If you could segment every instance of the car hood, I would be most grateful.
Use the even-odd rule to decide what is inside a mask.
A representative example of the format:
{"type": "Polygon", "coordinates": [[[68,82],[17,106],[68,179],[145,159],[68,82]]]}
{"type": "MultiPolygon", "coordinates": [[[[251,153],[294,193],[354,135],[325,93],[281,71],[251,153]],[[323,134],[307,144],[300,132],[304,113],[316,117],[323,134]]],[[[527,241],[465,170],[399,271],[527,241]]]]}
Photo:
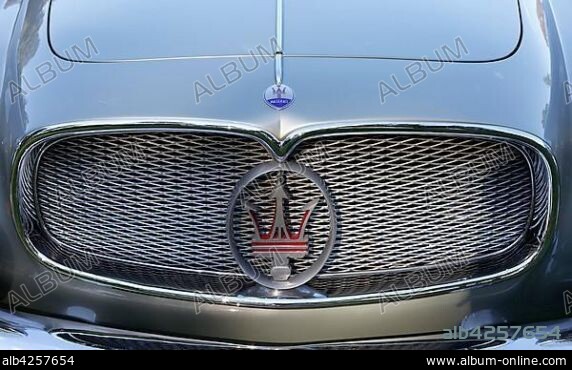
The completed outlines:
{"type": "MultiPolygon", "coordinates": [[[[452,54],[456,51],[452,44],[465,49],[464,62],[482,62],[502,59],[514,53],[521,37],[521,20],[518,0],[487,0],[469,1],[447,0],[353,0],[289,0],[284,2],[283,15],[284,52],[288,56],[351,57],[407,59],[456,59],[443,48],[450,47],[452,54]]],[[[49,28],[50,42],[54,52],[64,58],[88,61],[80,55],[70,58],[66,51],[89,40],[97,47],[97,55],[89,57],[89,62],[105,62],[178,58],[272,54],[276,33],[276,2],[265,0],[236,1],[232,0],[191,1],[185,0],[158,1],[154,0],[58,0],[51,3],[49,28]]]]}

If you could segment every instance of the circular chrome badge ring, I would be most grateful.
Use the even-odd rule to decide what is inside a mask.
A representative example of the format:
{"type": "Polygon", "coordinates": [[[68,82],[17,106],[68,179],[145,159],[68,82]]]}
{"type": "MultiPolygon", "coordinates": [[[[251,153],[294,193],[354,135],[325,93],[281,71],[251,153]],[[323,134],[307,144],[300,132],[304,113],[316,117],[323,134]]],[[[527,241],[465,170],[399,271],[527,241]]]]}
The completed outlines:
{"type": "Polygon", "coordinates": [[[317,275],[323,267],[328,259],[331,253],[335,243],[337,231],[337,224],[336,211],[326,185],[324,181],[320,178],[318,174],[308,167],[292,162],[277,162],[273,161],[260,164],[247,172],[239,181],[235,187],[230,198],[228,207],[226,229],[227,227],[227,238],[231,248],[232,253],[244,273],[251,279],[263,286],[272,289],[282,290],[293,289],[305,284],[317,275]],[[329,220],[329,235],[326,243],[321,253],[315,262],[307,269],[290,277],[286,280],[282,281],[277,281],[265,274],[262,274],[253,268],[251,264],[245,259],[235,241],[234,218],[234,212],[236,203],[239,199],[241,192],[253,181],[262,176],[274,172],[290,172],[306,178],[312,182],[320,190],[328,208],[329,220]]]}

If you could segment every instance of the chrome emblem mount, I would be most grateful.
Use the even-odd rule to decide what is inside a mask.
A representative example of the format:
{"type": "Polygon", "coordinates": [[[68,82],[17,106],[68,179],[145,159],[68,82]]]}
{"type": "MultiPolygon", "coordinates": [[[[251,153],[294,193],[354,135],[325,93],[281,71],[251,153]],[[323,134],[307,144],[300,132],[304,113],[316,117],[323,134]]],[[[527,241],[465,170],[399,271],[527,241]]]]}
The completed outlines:
{"type": "Polygon", "coordinates": [[[264,99],[267,105],[277,110],[281,110],[285,109],[293,103],[294,97],[294,93],[292,89],[288,86],[284,84],[274,84],[266,89],[264,95],[264,99]]]}
{"type": "Polygon", "coordinates": [[[322,269],[330,254],[336,239],[337,225],[334,206],[322,179],[308,167],[292,162],[268,162],[253,168],[241,179],[235,188],[229,204],[229,211],[227,219],[227,233],[232,252],[239,265],[246,275],[264,287],[279,290],[295,289],[308,282],[322,269]],[[288,182],[295,184],[294,188],[298,190],[303,189],[303,194],[290,194],[288,182]]]}

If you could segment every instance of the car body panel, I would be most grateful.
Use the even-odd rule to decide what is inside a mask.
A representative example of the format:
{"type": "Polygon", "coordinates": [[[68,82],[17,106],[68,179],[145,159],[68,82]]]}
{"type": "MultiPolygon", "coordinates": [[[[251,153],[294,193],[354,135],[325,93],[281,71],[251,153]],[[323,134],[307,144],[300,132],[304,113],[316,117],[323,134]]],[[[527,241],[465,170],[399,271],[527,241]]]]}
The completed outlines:
{"type": "MultiPolygon", "coordinates": [[[[509,55],[517,48],[521,34],[521,26],[518,2],[514,0],[485,0],[461,3],[455,0],[403,1],[384,0],[380,1],[359,0],[350,3],[342,0],[330,1],[325,7],[322,1],[295,0],[286,2],[284,6],[284,55],[364,57],[406,59],[446,59],[447,55],[435,54],[435,48],[440,47],[443,41],[460,37],[473,47],[465,61],[487,61],[501,59],[509,55]],[[409,31],[398,36],[386,31],[406,26],[409,31]]],[[[118,1],[60,0],[52,4],[50,11],[50,42],[56,53],[65,58],[66,49],[89,36],[97,43],[101,52],[96,57],[81,61],[99,62],[238,55],[264,54],[272,50],[269,40],[275,39],[275,2],[252,0],[242,3],[219,0],[206,2],[172,1],[167,2],[122,0],[118,1]],[[105,27],[100,23],[105,18],[105,27]]]]}
{"type": "MultiPolygon", "coordinates": [[[[285,111],[271,111],[262,98],[263,91],[274,82],[274,63],[262,57],[185,59],[122,63],[76,63],[66,72],[59,72],[47,39],[47,24],[44,12],[37,30],[22,29],[21,38],[27,41],[20,46],[23,59],[8,61],[21,67],[21,74],[9,77],[25,90],[10,107],[21,112],[26,133],[44,126],[66,122],[131,117],[178,117],[241,122],[260,128],[280,138],[298,128],[324,122],[363,121],[393,122],[398,121],[433,121],[482,123],[517,128],[542,137],[545,109],[550,100],[551,85],[547,79],[551,72],[549,49],[544,35],[540,32],[543,25],[536,15],[536,6],[522,11],[526,31],[521,48],[509,60],[490,63],[457,63],[431,64],[432,68],[441,68],[438,73],[426,72],[428,77],[413,85],[405,68],[416,62],[401,60],[340,58],[284,57],[284,79],[296,92],[296,103],[285,111]],[[392,82],[393,76],[404,89],[398,96],[389,95],[381,105],[379,81],[392,82]],[[50,80],[51,75],[41,76],[43,63],[51,63],[58,77],[50,80]],[[499,98],[505,99],[506,105],[519,108],[508,112],[498,104],[499,98]],[[197,83],[209,90],[207,94],[200,87],[197,95],[197,83]],[[230,76],[223,71],[237,70],[230,76]],[[52,109],[64,105],[66,109],[52,109]]],[[[78,46],[96,56],[95,48],[87,46],[83,39],[79,44],[66,46],[68,50],[78,46]]],[[[34,2],[29,6],[46,12],[48,3],[34,2]]],[[[57,62],[64,70],[72,65],[58,58],[57,62]]],[[[455,39],[443,41],[453,49],[455,39]]],[[[10,90],[4,96],[11,103],[10,90]]],[[[428,71],[427,63],[420,66],[428,71]]],[[[99,50],[96,39],[92,43],[99,50]]],[[[471,45],[466,44],[470,55],[471,45]]]]}
{"type": "Polygon", "coordinates": [[[284,15],[284,48],[286,55],[331,56],[406,59],[429,59],[448,60],[447,56],[436,49],[440,48],[445,40],[463,39],[466,45],[472,45],[470,52],[463,61],[472,62],[498,60],[512,54],[519,44],[521,33],[521,26],[518,1],[512,0],[483,0],[467,2],[435,0],[423,1],[407,0],[401,1],[383,0],[379,1],[359,0],[350,2],[342,0],[328,1],[327,6],[321,0],[294,0],[285,2],[284,15]]]}
{"type": "Polygon", "coordinates": [[[147,0],[91,1],[87,0],[71,1],[53,1],[50,12],[50,39],[53,47],[57,54],[66,57],[66,50],[70,45],[79,44],[88,36],[98,43],[101,53],[89,61],[106,61],[230,55],[248,55],[252,47],[255,51],[261,40],[270,40],[275,35],[275,5],[273,1],[257,0],[249,0],[245,3],[216,0],[202,2],[181,0],[162,2],[147,0]]]}
{"type": "MultiPolygon", "coordinates": [[[[571,171],[565,164],[572,162],[571,105],[567,105],[563,93],[564,82],[570,79],[568,61],[572,56],[558,29],[572,14],[565,4],[554,6],[563,9],[556,19],[551,2],[528,0],[520,1],[523,33],[520,47],[509,58],[489,63],[447,63],[436,73],[428,72],[425,78],[381,102],[380,81],[392,82],[394,76],[406,86],[408,78],[407,69],[414,61],[403,60],[286,56],[284,62],[284,80],[296,90],[296,101],[289,109],[277,112],[267,107],[262,98],[263,91],[274,82],[274,63],[258,58],[257,68],[254,55],[242,59],[252,70],[248,73],[239,59],[231,57],[159,60],[115,63],[69,63],[54,55],[49,45],[47,22],[48,0],[23,0],[4,64],[4,78],[0,108],[0,135],[2,142],[0,161],[0,222],[0,275],[2,304],[9,308],[13,291],[25,297],[24,288],[30,294],[28,304],[17,306],[18,311],[28,311],[111,327],[191,338],[207,338],[254,343],[295,343],[403,336],[436,332],[457,325],[521,324],[559,319],[567,315],[562,293],[572,288],[571,265],[572,218],[571,171]],[[458,127],[468,124],[490,130],[511,130],[535,137],[549,148],[558,164],[559,213],[550,239],[538,259],[525,271],[512,278],[446,293],[387,302],[320,308],[256,308],[152,295],[77,278],[67,279],[47,294],[42,294],[36,277],[53,272],[25,249],[17,235],[10,209],[10,185],[13,158],[20,143],[29,135],[57,125],[98,121],[119,122],[126,119],[138,121],[208,121],[226,127],[238,122],[267,133],[279,139],[313,127],[367,122],[382,127],[393,127],[403,122],[458,127]],[[221,71],[227,65],[240,69],[240,78],[232,80],[221,71]],[[212,89],[212,93],[196,97],[196,81],[212,89]],[[57,77],[43,81],[41,72],[45,70],[50,63],[57,77]],[[23,88],[23,92],[14,95],[11,82],[23,88]],[[56,63],[71,69],[61,73],[56,63]],[[216,83],[217,89],[211,87],[207,75],[216,83]]],[[[454,39],[442,42],[454,48],[454,39]]]]}

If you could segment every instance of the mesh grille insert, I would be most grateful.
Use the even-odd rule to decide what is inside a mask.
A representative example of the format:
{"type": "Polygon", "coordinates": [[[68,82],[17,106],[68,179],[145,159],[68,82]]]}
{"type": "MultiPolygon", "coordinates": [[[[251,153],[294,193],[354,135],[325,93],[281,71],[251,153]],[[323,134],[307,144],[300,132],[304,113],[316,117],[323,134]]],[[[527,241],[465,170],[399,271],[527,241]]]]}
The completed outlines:
{"type": "MultiPolygon", "coordinates": [[[[519,264],[538,249],[548,211],[549,184],[544,163],[538,154],[526,148],[500,141],[460,137],[399,135],[353,135],[314,139],[300,143],[289,159],[311,167],[326,183],[336,208],[339,229],[331,256],[320,273],[309,285],[328,296],[343,296],[381,292],[404,285],[404,276],[415,271],[431,272],[453,264],[454,268],[433,284],[449,283],[498,272],[519,264]]],[[[226,220],[231,193],[239,179],[254,166],[273,159],[265,148],[254,139],[239,136],[205,133],[156,132],[73,136],[37,147],[26,158],[20,174],[21,205],[29,238],[40,253],[61,264],[71,257],[95,257],[98,263],[90,267],[91,274],[128,282],[177,290],[232,295],[249,284],[232,256],[226,237],[226,220]],[[234,285],[224,279],[239,279],[234,285]]],[[[325,212],[317,212],[309,227],[322,236],[329,223],[325,212]]],[[[305,182],[292,179],[288,184],[290,192],[303,200],[310,190],[305,182]]],[[[301,271],[311,264],[315,256],[310,252],[306,259],[294,262],[294,269],[301,271]]],[[[271,190],[272,181],[262,182],[257,186],[271,190]]],[[[253,226],[243,220],[237,220],[243,230],[253,226]]],[[[239,241],[247,254],[249,240],[239,241]]]]}

